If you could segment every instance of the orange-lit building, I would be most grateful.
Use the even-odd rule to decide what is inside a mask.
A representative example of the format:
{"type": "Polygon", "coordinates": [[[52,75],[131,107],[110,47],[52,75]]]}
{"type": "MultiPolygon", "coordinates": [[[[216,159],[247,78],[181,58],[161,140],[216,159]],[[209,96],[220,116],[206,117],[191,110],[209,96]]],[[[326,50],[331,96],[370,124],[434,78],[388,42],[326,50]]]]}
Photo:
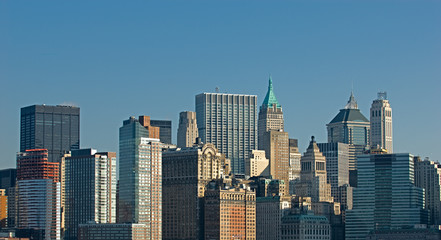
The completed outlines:
{"type": "Polygon", "coordinates": [[[56,240],[61,239],[61,189],[59,169],[59,163],[48,162],[48,149],[31,149],[17,154],[17,207],[18,211],[17,220],[17,228],[25,230],[30,229],[43,232],[45,239],[56,240]]]}
{"type": "Polygon", "coordinates": [[[151,125],[151,123],[150,116],[139,116],[139,123],[148,130],[149,134],[149,138],[161,139],[160,138],[160,127],[156,127],[151,125]]]}
{"type": "Polygon", "coordinates": [[[0,189],[0,228],[4,228],[7,227],[7,215],[8,201],[7,197],[5,193],[5,189],[0,189]]]}
{"type": "Polygon", "coordinates": [[[233,239],[250,240],[256,240],[256,196],[254,191],[241,188],[224,189],[218,188],[210,188],[205,193],[205,210],[205,239],[229,240],[233,239]]]}

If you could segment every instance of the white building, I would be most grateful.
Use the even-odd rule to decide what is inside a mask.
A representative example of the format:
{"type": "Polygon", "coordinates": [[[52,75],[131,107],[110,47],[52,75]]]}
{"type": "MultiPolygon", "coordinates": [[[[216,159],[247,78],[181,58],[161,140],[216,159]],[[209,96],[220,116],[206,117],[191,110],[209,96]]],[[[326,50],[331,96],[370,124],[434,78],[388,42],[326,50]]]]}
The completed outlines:
{"type": "Polygon", "coordinates": [[[392,118],[392,110],[388,100],[387,99],[387,92],[379,92],[377,99],[373,101],[370,111],[370,125],[371,123],[370,131],[371,135],[370,139],[372,148],[381,148],[386,149],[388,153],[393,153],[393,141],[392,118]]]}

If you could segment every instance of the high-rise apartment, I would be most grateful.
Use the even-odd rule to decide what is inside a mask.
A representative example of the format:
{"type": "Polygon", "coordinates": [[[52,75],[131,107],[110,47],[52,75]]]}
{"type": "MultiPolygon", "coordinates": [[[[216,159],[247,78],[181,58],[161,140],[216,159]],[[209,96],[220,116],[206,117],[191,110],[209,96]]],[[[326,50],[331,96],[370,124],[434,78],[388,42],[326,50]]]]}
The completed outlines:
{"type": "Polygon", "coordinates": [[[380,147],[378,148],[386,149],[388,153],[393,153],[393,142],[392,119],[392,109],[388,100],[387,99],[387,92],[379,92],[377,99],[373,101],[370,111],[371,139],[372,147],[375,148],[380,147]]]}
{"type": "Polygon", "coordinates": [[[269,160],[269,172],[273,179],[283,180],[288,188],[289,182],[289,163],[290,159],[289,150],[289,140],[288,133],[281,130],[275,131],[276,130],[272,130],[264,132],[263,143],[264,141],[263,149],[265,150],[266,156],[269,160]]]}
{"type": "Polygon", "coordinates": [[[265,98],[260,108],[258,122],[258,146],[260,150],[264,150],[265,142],[264,136],[265,132],[273,130],[278,131],[284,131],[284,121],[282,108],[277,100],[273,90],[272,80],[270,76],[269,81],[268,90],[265,98]]]}
{"type": "Polygon", "coordinates": [[[192,147],[195,142],[196,138],[199,136],[198,131],[196,116],[196,112],[186,111],[180,113],[179,118],[179,123],[177,135],[177,147],[182,148],[188,147],[192,147]]]}
{"type": "Polygon", "coordinates": [[[239,173],[243,174],[245,171],[244,162],[249,156],[250,150],[257,149],[257,117],[256,112],[257,100],[257,96],[253,95],[214,93],[203,93],[195,96],[198,129],[199,135],[204,143],[213,143],[220,152],[226,154],[227,158],[231,159],[231,166],[233,173],[239,173]]]}
{"type": "Polygon", "coordinates": [[[212,180],[220,179],[229,175],[229,160],[224,157],[213,144],[208,143],[206,144],[200,144],[190,148],[182,148],[173,149],[163,152],[163,239],[204,239],[203,228],[203,200],[207,184],[212,180]]]}
{"type": "Polygon", "coordinates": [[[428,211],[429,217],[429,225],[441,225],[441,165],[437,162],[426,160],[422,160],[418,157],[415,157],[415,186],[425,189],[425,207],[428,211]]]}
{"type": "Polygon", "coordinates": [[[147,225],[148,233],[147,239],[162,239],[162,157],[161,144],[158,138],[149,138],[150,135],[149,130],[153,127],[142,124],[143,116],[138,120],[132,117],[123,122],[123,126],[120,129],[119,140],[119,211],[118,222],[125,223],[139,223],[147,225]]]}
{"type": "Polygon", "coordinates": [[[78,107],[57,105],[58,106],[38,105],[34,105],[21,108],[20,142],[20,151],[23,152],[28,149],[48,149],[49,154],[48,159],[51,162],[59,162],[62,155],[65,151],[79,149],[80,143],[80,110],[78,107]]]}
{"type": "Polygon", "coordinates": [[[205,218],[204,222],[205,232],[205,239],[222,240],[233,239],[252,240],[256,240],[256,196],[254,192],[241,188],[228,188],[210,186],[205,192],[204,203],[204,208],[205,218]]]}
{"type": "Polygon", "coordinates": [[[167,144],[172,144],[172,121],[170,120],[150,120],[150,122],[151,126],[155,127],[159,127],[159,137],[161,142],[167,144]]]}
{"type": "Polygon", "coordinates": [[[346,212],[346,239],[350,240],[359,239],[365,239],[369,232],[376,229],[395,229],[412,227],[417,224],[427,224],[427,213],[424,208],[424,189],[414,186],[414,161],[413,156],[407,153],[400,154],[390,154],[364,155],[358,156],[358,187],[354,188],[353,197],[353,209],[346,212]]]}
{"type": "Polygon", "coordinates": [[[116,223],[116,153],[112,152],[105,152],[99,153],[94,149],[81,149],[71,151],[71,156],[64,159],[65,199],[65,240],[78,240],[78,225],[91,222],[100,223],[116,223]]]}
{"type": "Polygon", "coordinates": [[[349,183],[349,144],[341,143],[318,143],[317,145],[319,148],[321,153],[325,156],[326,160],[327,179],[331,186],[331,194],[335,201],[340,202],[342,201],[339,198],[339,187],[349,183]]]}
{"type": "Polygon", "coordinates": [[[301,159],[301,170],[300,181],[296,182],[295,191],[296,191],[296,195],[304,197],[311,197],[311,201],[314,203],[321,202],[333,202],[333,199],[331,195],[331,186],[332,185],[328,184],[327,178],[326,159],[320,151],[314,138],[312,136],[309,146],[304,154],[301,159]]]}
{"type": "Polygon", "coordinates": [[[18,213],[17,228],[22,229],[33,229],[43,231],[45,240],[61,240],[61,186],[59,180],[59,163],[48,162],[48,150],[44,149],[31,149],[17,154],[17,205],[18,213]]]}

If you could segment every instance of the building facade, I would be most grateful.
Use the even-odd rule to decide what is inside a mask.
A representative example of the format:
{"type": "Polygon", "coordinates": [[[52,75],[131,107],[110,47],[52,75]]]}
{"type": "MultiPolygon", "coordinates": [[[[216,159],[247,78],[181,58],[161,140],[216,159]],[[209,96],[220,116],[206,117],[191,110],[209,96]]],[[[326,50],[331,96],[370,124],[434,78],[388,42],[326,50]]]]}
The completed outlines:
{"type": "Polygon", "coordinates": [[[392,118],[392,109],[388,100],[387,99],[387,92],[378,92],[378,99],[374,100],[371,106],[370,113],[371,135],[372,148],[379,148],[386,149],[388,153],[393,153],[393,141],[392,118]]]}
{"type": "Polygon", "coordinates": [[[322,216],[317,216],[311,213],[306,214],[291,214],[287,215],[282,218],[281,229],[281,240],[302,239],[314,239],[331,240],[331,229],[329,221],[326,217],[322,216]]]}
{"type": "Polygon", "coordinates": [[[264,143],[263,148],[265,150],[266,156],[269,160],[269,172],[273,179],[279,179],[284,181],[288,188],[289,182],[289,170],[290,162],[289,141],[288,132],[270,130],[265,132],[263,139],[264,143]]]}
{"type": "Polygon", "coordinates": [[[7,221],[7,225],[10,229],[16,226],[16,217],[17,213],[16,204],[16,186],[17,170],[13,168],[9,169],[6,169],[0,170],[0,189],[5,189],[5,196],[7,196],[8,200],[8,205],[7,214],[8,212],[7,221]]]}
{"type": "Polygon", "coordinates": [[[147,239],[162,239],[162,157],[161,144],[159,139],[149,138],[150,134],[149,131],[152,127],[143,124],[143,117],[140,117],[140,121],[132,117],[123,122],[123,126],[120,128],[119,141],[119,172],[120,176],[119,181],[119,211],[118,222],[125,223],[138,223],[147,225],[148,233],[147,239]]]}
{"type": "Polygon", "coordinates": [[[245,171],[245,159],[249,158],[250,150],[257,149],[257,116],[256,112],[257,102],[257,96],[253,95],[214,93],[203,93],[196,96],[196,112],[199,135],[204,143],[213,143],[220,152],[225,154],[231,161],[231,168],[233,172],[243,174],[245,171]]]}
{"type": "Polygon", "coordinates": [[[149,234],[148,226],[144,224],[125,223],[119,223],[117,224],[80,224],[78,232],[78,240],[142,240],[149,239],[150,235],[149,234]]]}
{"type": "Polygon", "coordinates": [[[319,148],[321,153],[325,156],[326,160],[327,181],[331,186],[331,195],[337,203],[342,201],[339,198],[339,187],[349,183],[349,145],[342,143],[318,143],[317,145],[319,148]]]}
{"type": "Polygon", "coordinates": [[[269,167],[269,161],[266,157],[265,155],[265,151],[261,150],[251,150],[250,158],[245,160],[245,175],[250,176],[248,177],[263,176],[270,176],[269,167]]]}
{"type": "Polygon", "coordinates": [[[258,146],[260,150],[264,149],[265,142],[264,137],[265,132],[272,130],[279,131],[279,130],[284,131],[284,121],[282,108],[277,100],[273,91],[272,80],[270,76],[268,90],[265,98],[260,108],[258,122],[258,146]]]}
{"type": "Polygon", "coordinates": [[[441,225],[441,186],[440,188],[441,180],[441,166],[439,163],[427,160],[422,160],[418,157],[415,157],[415,186],[425,189],[425,206],[428,211],[429,217],[429,225],[441,225]]]}
{"type": "Polygon", "coordinates": [[[203,224],[204,217],[203,210],[203,200],[207,184],[212,180],[223,178],[229,174],[229,160],[224,157],[213,144],[207,143],[208,144],[195,145],[194,147],[181,149],[173,149],[163,152],[163,233],[163,239],[204,239],[203,224]]]}
{"type": "Polygon", "coordinates": [[[291,206],[291,197],[272,196],[267,197],[256,197],[256,240],[277,240],[281,239],[280,232],[281,234],[281,222],[283,216],[289,213],[291,206]]]}
{"type": "Polygon", "coordinates": [[[2,228],[6,228],[7,226],[8,207],[8,198],[6,194],[6,190],[4,189],[0,189],[0,229],[2,228]]]}
{"type": "Polygon", "coordinates": [[[91,222],[100,223],[116,223],[116,153],[112,152],[107,152],[99,153],[94,149],[81,149],[79,150],[73,150],[70,157],[65,158],[64,163],[65,195],[65,234],[64,239],[69,240],[78,240],[77,232],[79,224],[83,224],[91,222]]]}
{"type": "Polygon", "coordinates": [[[252,240],[256,240],[256,196],[254,192],[245,189],[237,188],[228,189],[218,188],[208,188],[205,193],[204,202],[204,206],[205,218],[204,222],[205,232],[205,239],[210,239],[227,240],[231,239],[252,240]]]}
{"type": "Polygon", "coordinates": [[[427,223],[427,214],[424,208],[424,189],[414,186],[414,163],[413,156],[407,153],[403,154],[392,154],[362,155],[358,157],[358,187],[354,189],[353,196],[353,209],[346,212],[346,239],[350,240],[355,239],[365,239],[370,231],[378,229],[397,229],[427,223]]]}
{"type": "Polygon", "coordinates": [[[151,120],[150,122],[151,126],[155,127],[159,127],[159,137],[161,142],[167,144],[172,144],[172,121],[170,120],[151,120]]]}
{"type": "Polygon", "coordinates": [[[192,147],[195,143],[195,139],[199,137],[196,116],[196,112],[186,111],[180,113],[179,123],[177,135],[177,147],[182,148],[188,147],[192,147]]]}
{"type": "Polygon", "coordinates": [[[18,211],[17,228],[22,229],[34,229],[43,232],[45,240],[57,240],[61,239],[61,185],[59,181],[59,163],[48,162],[48,150],[44,149],[31,149],[17,154],[17,207],[18,211]]]}
{"type": "Polygon", "coordinates": [[[59,162],[63,153],[70,150],[79,149],[80,143],[80,110],[78,107],[70,106],[63,106],[59,105],[55,106],[41,105],[34,105],[21,108],[20,141],[20,151],[23,152],[28,149],[48,149],[49,154],[48,159],[51,162],[59,162]]]}

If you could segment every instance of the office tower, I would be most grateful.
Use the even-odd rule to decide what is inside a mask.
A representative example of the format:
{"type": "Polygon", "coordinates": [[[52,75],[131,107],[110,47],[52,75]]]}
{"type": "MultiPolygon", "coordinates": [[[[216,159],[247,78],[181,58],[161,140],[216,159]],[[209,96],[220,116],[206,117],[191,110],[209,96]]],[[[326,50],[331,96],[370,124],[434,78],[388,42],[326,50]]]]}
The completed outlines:
{"type": "Polygon", "coordinates": [[[216,186],[211,186],[210,182],[210,187],[206,190],[204,200],[204,207],[205,218],[204,222],[205,230],[205,239],[215,239],[219,240],[224,239],[231,239],[256,240],[256,197],[254,192],[241,188],[228,188],[216,186]]]}
{"type": "Polygon", "coordinates": [[[351,91],[351,95],[348,102],[344,108],[337,114],[327,126],[328,134],[328,142],[340,142],[348,144],[357,145],[369,145],[370,124],[368,119],[362,114],[358,108],[358,105],[351,91]]]}
{"type": "Polygon", "coordinates": [[[36,105],[21,108],[20,144],[20,151],[23,152],[28,149],[48,149],[49,154],[48,159],[51,162],[59,162],[63,153],[70,150],[79,149],[80,143],[80,110],[78,107],[57,105],[58,106],[36,105]]]}
{"type": "Polygon", "coordinates": [[[151,120],[150,122],[151,126],[155,127],[159,127],[159,137],[161,142],[164,143],[168,144],[172,144],[172,121],[170,120],[151,120]]]}
{"type": "Polygon", "coordinates": [[[242,174],[245,172],[244,162],[249,156],[250,150],[257,149],[257,119],[256,114],[257,96],[253,95],[214,93],[203,93],[196,96],[196,112],[199,135],[204,143],[213,143],[220,152],[225,154],[231,161],[232,172],[242,174]]]}
{"type": "Polygon", "coordinates": [[[296,182],[295,190],[297,195],[304,197],[311,197],[312,202],[333,202],[333,199],[331,195],[331,185],[327,183],[327,178],[326,159],[320,151],[314,138],[312,136],[309,146],[304,154],[301,159],[301,170],[300,181],[296,182]]]}
{"type": "Polygon", "coordinates": [[[16,204],[16,184],[17,170],[13,168],[9,168],[11,169],[6,169],[0,170],[0,189],[6,189],[5,194],[8,198],[8,207],[7,211],[8,213],[7,220],[7,224],[9,228],[12,228],[16,226],[16,217],[17,213],[16,204]]]}
{"type": "Polygon", "coordinates": [[[148,226],[144,224],[124,223],[112,224],[106,223],[108,224],[100,223],[102,224],[92,223],[87,224],[80,224],[78,231],[78,240],[122,240],[120,239],[129,240],[144,240],[150,238],[148,226]]]}
{"type": "Polygon", "coordinates": [[[177,147],[181,148],[190,147],[195,143],[196,138],[199,138],[196,117],[196,112],[186,111],[180,113],[179,124],[177,135],[177,147]]]}
{"type": "Polygon", "coordinates": [[[284,121],[283,114],[281,106],[277,100],[273,91],[272,80],[270,76],[268,90],[265,98],[260,108],[258,122],[258,145],[260,150],[264,150],[264,136],[265,132],[273,130],[277,131],[284,130],[284,121]]]}
{"type": "Polygon", "coordinates": [[[81,149],[71,151],[71,156],[64,159],[65,197],[65,240],[78,240],[77,232],[79,224],[84,224],[89,222],[102,223],[116,223],[116,153],[112,152],[98,152],[94,149],[81,149]]]}
{"type": "Polygon", "coordinates": [[[321,153],[325,156],[326,160],[326,164],[327,180],[330,185],[331,183],[331,195],[337,203],[342,201],[339,198],[339,187],[349,183],[349,145],[347,144],[337,142],[335,143],[318,143],[317,145],[319,148],[321,153]]]}
{"type": "Polygon", "coordinates": [[[161,227],[162,223],[162,168],[161,170],[162,160],[161,144],[159,139],[149,138],[151,129],[156,127],[145,126],[145,117],[140,117],[140,121],[132,117],[122,123],[124,125],[120,128],[119,141],[119,211],[118,222],[125,223],[139,223],[147,225],[148,233],[147,239],[162,239],[162,231],[161,227]]]}
{"type": "Polygon", "coordinates": [[[387,92],[379,92],[377,99],[373,101],[370,111],[371,139],[371,146],[374,148],[380,147],[378,148],[386,149],[388,153],[393,153],[393,141],[392,118],[392,110],[389,102],[387,99],[387,92]]]}
{"type": "Polygon", "coordinates": [[[266,156],[270,160],[269,168],[270,174],[273,179],[278,179],[283,180],[288,186],[289,180],[289,162],[290,158],[289,151],[289,138],[287,132],[270,130],[264,133],[263,142],[264,142],[263,149],[265,150],[266,156]]]}
{"type": "Polygon", "coordinates": [[[8,198],[6,194],[6,190],[4,189],[0,189],[0,230],[1,228],[5,228],[7,227],[8,205],[8,198]]]}
{"type": "Polygon", "coordinates": [[[148,133],[148,138],[151,138],[160,139],[160,127],[158,127],[151,125],[151,123],[150,116],[139,116],[138,121],[147,131],[148,133]]]}
{"type": "Polygon", "coordinates": [[[353,209],[348,211],[346,215],[346,239],[350,240],[355,239],[365,239],[369,232],[376,229],[390,229],[407,228],[414,225],[427,223],[427,213],[424,209],[424,189],[414,186],[414,165],[413,156],[407,153],[393,154],[365,155],[358,156],[358,187],[354,188],[353,203],[353,209]]]}
{"type": "Polygon", "coordinates": [[[17,154],[17,195],[18,199],[17,206],[18,212],[17,227],[20,229],[34,229],[43,232],[45,239],[57,240],[61,239],[61,231],[60,227],[61,221],[61,188],[59,180],[59,163],[48,162],[48,150],[44,149],[32,149],[17,154]]]}
{"type": "Polygon", "coordinates": [[[250,158],[245,160],[245,175],[250,176],[248,177],[261,176],[269,176],[269,161],[265,156],[265,151],[261,150],[251,150],[250,158]]]}
{"type": "Polygon", "coordinates": [[[296,139],[289,139],[289,194],[291,195],[295,195],[295,187],[294,189],[295,183],[293,182],[301,180],[300,179],[300,175],[301,169],[300,163],[301,159],[301,154],[298,149],[298,140],[296,139]]]}
{"type": "Polygon", "coordinates": [[[271,196],[267,197],[256,197],[256,240],[274,240],[281,239],[280,233],[281,231],[281,223],[282,217],[288,213],[290,209],[291,205],[291,197],[271,196]]]}
{"type": "Polygon", "coordinates": [[[204,239],[203,230],[203,204],[202,199],[204,196],[207,184],[212,180],[223,178],[229,174],[229,160],[225,158],[225,154],[221,154],[213,144],[208,143],[196,145],[194,147],[181,149],[171,149],[163,152],[163,239],[204,239]]]}
{"type": "Polygon", "coordinates": [[[429,225],[441,225],[441,186],[440,188],[441,180],[441,165],[436,162],[430,161],[427,159],[422,161],[419,157],[415,157],[415,186],[425,189],[425,207],[428,211],[429,217],[429,225]]]}

